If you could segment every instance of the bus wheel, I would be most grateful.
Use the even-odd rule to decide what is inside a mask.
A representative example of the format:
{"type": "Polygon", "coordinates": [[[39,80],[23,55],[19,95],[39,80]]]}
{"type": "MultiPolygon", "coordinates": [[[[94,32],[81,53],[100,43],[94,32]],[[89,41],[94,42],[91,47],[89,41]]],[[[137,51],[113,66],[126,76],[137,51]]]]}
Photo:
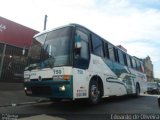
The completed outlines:
{"type": "Polygon", "coordinates": [[[135,97],[139,97],[140,93],[140,89],[139,84],[136,84],[136,92],[135,97]]]}
{"type": "Polygon", "coordinates": [[[93,80],[90,82],[89,89],[89,103],[92,104],[98,104],[100,102],[101,98],[101,94],[100,91],[101,93],[99,86],[98,85],[98,81],[93,80]]]}

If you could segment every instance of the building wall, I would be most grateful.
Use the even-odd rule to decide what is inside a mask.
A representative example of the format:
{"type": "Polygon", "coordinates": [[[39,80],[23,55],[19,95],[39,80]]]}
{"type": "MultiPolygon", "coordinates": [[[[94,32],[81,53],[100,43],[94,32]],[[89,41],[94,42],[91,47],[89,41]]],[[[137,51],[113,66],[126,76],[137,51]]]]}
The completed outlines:
{"type": "Polygon", "coordinates": [[[3,58],[3,62],[1,76],[1,81],[6,82],[15,82],[22,81],[23,76],[23,72],[25,67],[27,63],[26,59],[27,57],[28,49],[25,49],[25,54],[22,54],[23,48],[16,47],[11,45],[8,45],[4,44],[5,48],[5,54],[3,58]]]}
{"type": "Polygon", "coordinates": [[[149,56],[147,56],[144,60],[144,66],[145,72],[147,76],[147,80],[148,82],[153,81],[154,81],[154,77],[153,66],[152,62],[149,56]]]}
{"type": "Polygon", "coordinates": [[[0,17],[0,41],[1,43],[5,43],[10,45],[14,45],[14,46],[23,48],[26,47],[24,48],[29,48],[31,45],[32,41],[32,37],[37,33],[39,32],[37,31],[32,29],[19,24],[11,21],[4,18],[0,17]]]}
{"type": "Polygon", "coordinates": [[[2,54],[4,48],[4,44],[1,44],[0,42],[0,62],[1,64],[2,54]]]}
{"type": "Polygon", "coordinates": [[[39,32],[37,31],[19,24],[11,21],[4,18],[0,17],[0,82],[22,82],[23,80],[23,72],[25,67],[27,63],[27,59],[26,61],[28,50],[32,43],[32,39],[35,34],[39,32]]]}

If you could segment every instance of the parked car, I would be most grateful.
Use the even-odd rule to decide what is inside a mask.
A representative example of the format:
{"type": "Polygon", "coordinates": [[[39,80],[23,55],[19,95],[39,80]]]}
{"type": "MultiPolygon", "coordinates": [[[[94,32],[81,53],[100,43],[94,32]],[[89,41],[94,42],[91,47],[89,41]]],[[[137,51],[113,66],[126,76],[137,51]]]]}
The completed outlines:
{"type": "Polygon", "coordinates": [[[148,82],[147,87],[147,93],[150,94],[160,94],[160,84],[156,82],[148,82]]]}

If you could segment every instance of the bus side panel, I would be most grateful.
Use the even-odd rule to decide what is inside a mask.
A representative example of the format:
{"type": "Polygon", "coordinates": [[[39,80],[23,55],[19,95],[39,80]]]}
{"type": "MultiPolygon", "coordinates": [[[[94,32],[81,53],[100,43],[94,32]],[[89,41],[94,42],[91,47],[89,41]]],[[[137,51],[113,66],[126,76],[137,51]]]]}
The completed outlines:
{"type": "MultiPolygon", "coordinates": [[[[135,84],[138,83],[139,83],[140,87],[140,92],[143,93],[147,91],[147,82],[146,75],[135,70],[131,69],[130,68],[131,73],[135,75],[136,76],[135,80],[135,84]]],[[[135,92],[136,92],[136,91],[135,90],[135,92]]]]}
{"type": "Polygon", "coordinates": [[[88,72],[89,70],[92,74],[93,77],[94,75],[98,76],[102,79],[104,91],[104,97],[114,95],[122,95],[127,93],[124,84],[121,80],[119,80],[117,76],[114,72],[114,67],[113,62],[106,59],[102,59],[101,57],[95,55],[91,55],[91,58],[89,67],[88,72]]]}
{"type": "Polygon", "coordinates": [[[77,68],[73,68],[73,95],[75,99],[80,98],[88,98],[88,93],[89,79],[90,79],[88,74],[88,70],[79,69],[77,68]]]}

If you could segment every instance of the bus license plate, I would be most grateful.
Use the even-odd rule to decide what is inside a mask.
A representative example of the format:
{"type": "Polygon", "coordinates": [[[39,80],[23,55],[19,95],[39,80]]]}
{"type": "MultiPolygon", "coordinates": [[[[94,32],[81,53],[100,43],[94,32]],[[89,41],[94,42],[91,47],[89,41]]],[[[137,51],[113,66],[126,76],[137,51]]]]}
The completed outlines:
{"type": "Polygon", "coordinates": [[[32,91],[26,91],[27,94],[32,94],[32,91]]]}

